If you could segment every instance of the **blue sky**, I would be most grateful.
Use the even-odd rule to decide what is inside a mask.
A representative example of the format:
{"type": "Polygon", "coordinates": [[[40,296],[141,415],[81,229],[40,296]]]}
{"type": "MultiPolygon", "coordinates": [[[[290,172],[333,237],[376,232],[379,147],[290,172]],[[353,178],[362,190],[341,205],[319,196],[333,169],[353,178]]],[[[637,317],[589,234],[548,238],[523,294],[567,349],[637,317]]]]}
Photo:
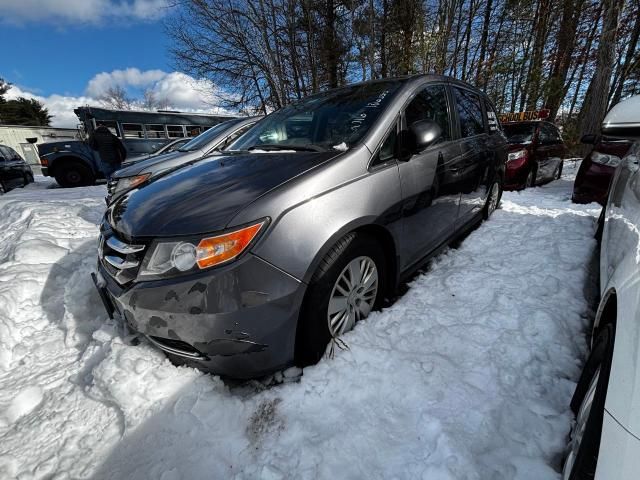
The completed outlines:
{"type": "Polygon", "coordinates": [[[176,0],[0,0],[0,43],[3,47],[0,59],[0,76],[14,85],[7,98],[22,96],[42,101],[53,116],[52,126],[74,126],[77,122],[72,108],[87,104],[100,105],[100,98],[109,87],[121,86],[134,98],[140,98],[144,90],[153,91],[157,100],[171,108],[186,111],[212,112],[216,103],[216,87],[206,79],[197,79],[176,70],[168,50],[170,41],[164,31],[164,22],[174,12],[176,0]]]}
{"type": "Polygon", "coordinates": [[[100,25],[68,26],[60,29],[41,22],[19,25],[3,24],[0,28],[0,45],[12,45],[3,49],[0,74],[13,83],[40,95],[47,96],[55,93],[76,96],[84,94],[88,82],[98,73],[133,67],[143,70],[158,69],[169,72],[173,63],[166,52],[168,41],[160,20],[150,22],[141,22],[124,26],[100,25]]]}

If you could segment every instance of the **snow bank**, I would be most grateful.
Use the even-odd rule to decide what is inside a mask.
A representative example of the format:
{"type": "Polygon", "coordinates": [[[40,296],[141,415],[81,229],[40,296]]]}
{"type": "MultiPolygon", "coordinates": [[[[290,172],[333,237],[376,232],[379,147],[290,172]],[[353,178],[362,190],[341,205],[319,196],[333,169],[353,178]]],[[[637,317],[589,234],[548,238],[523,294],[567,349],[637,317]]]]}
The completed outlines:
{"type": "Polygon", "coordinates": [[[296,478],[555,479],[570,422],[569,401],[585,348],[584,335],[588,306],[583,290],[595,242],[591,239],[599,207],[570,204],[571,168],[563,179],[544,187],[504,195],[502,209],[455,248],[432,260],[429,270],[413,280],[407,293],[389,308],[370,317],[344,337],[348,350],[335,349],[335,356],[305,370],[300,380],[266,388],[260,381],[228,386],[216,377],[170,364],[161,353],[147,345],[127,346],[105,316],[88,277],[95,260],[97,227],[103,207],[104,187],[65,190],[52,188],[40,178],[36,184],[0,197],[0,473],[0,478],[191,478],[296,478]]]}

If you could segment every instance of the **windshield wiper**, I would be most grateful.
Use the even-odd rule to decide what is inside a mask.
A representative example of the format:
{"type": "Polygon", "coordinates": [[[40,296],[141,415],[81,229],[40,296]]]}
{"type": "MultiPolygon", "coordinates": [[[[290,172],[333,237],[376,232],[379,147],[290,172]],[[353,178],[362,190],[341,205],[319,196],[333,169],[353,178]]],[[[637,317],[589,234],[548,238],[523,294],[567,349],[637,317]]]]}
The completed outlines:
{"type": "Polygon", "coordinates": [[[312,144],[263,144],[261,145],[255,145],[247,149],[250,151],[256,150],[273,151],[287,150],[302,151],[325,152],[325,148],[318,145],[312,144]]]}

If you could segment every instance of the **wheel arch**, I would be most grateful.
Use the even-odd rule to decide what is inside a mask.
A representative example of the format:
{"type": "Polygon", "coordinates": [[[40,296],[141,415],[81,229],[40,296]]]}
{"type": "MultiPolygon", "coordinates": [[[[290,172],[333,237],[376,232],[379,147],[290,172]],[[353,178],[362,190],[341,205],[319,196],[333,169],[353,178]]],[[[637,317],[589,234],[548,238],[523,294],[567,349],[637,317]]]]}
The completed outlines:
{"type": "Polygon", "coordinates": [[[81,156],[72,154],[65,154],[50,161],[49,168],[49,175],[55,176],[58,170],[66,165],[74,163],[79,163],[89,168],[93,175],[96,175],[97,173],[91,163],[81,156]]]}
{"type": "Polygon", "coordinates": [[[591,342],[592,347],[594,339],[597,338],[598,333],[607,325],[612,325],[615,331],[617,320],[617,294],[615,288],[609,288],[602,297],[597,310],[592,331],[591,342]]]}
{"type": "Polygon", "coordinates": [[[379,224],[364,220],[351,222],[332,234],[318,251],[313,260],[310,264],[303,278],[304,283],[308,283],[320,264],[322,260],[331,249],[342,238],[346,235],[352,232],[364,234],[376,240],[383,248],[387,262],[385,265],[386,269],[387,284],[390,291],[384,293],[388,294],[397,287],[399,276],[399,265],[398,250],[395,239],[390,231],[385,227],[379,224]]]}

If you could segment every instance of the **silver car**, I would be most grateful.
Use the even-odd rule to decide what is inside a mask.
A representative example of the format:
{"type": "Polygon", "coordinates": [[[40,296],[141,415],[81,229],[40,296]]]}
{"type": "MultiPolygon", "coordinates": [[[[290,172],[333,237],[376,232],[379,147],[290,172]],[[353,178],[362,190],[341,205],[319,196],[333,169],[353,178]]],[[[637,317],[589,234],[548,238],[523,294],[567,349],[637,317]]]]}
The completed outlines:
{"type": "Polygon", "coordinates": [[[215,125],[175,150],[140,161],[136,161],[129,165],[125,162],[120,170],[114,172],[107,184],[108,193],[106,199],[108,204],[126,192],[149,181],[153,178],[166,172],[199,159],[215,151],[223,149],[255,124],[262,117],[244,117],[231,120],[215,125]]]}

